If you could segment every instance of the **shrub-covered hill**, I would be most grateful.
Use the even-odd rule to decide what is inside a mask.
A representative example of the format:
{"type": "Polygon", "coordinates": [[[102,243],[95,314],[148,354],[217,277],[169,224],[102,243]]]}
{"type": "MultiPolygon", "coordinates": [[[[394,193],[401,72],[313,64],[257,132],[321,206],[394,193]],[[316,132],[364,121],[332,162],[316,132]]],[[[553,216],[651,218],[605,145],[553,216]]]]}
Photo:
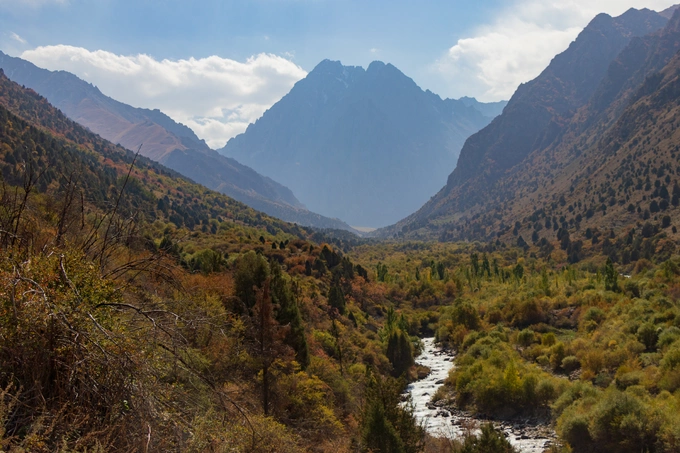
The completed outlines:
{"type": "Polygon", "coordinates": [[[102,139],[66,117],[35,92],[24,89],[0,74],[0,138],[2,145],[0,156],[3,177],[7,183],[20,185],[26,168],[30,168],[36,178],[37,188],[42,191],[62,188],[70,182],[79,186],[84,203],[104,209],[115,203],[123,183],[131,196],[121,198],[119,208],[142,216],[146,222],[164,218],[178,227],[190,228],[208,226],[209,219],[218,219],[267,228],[272,231],[278,230],[299,236],[308,235],[306,231],[299,227],[264,215],[228,197],[200,186],[161,165],[102,139]]]}
{"type": "Polygon", "coordinates": [[[387,445],[405,452],[416,452],[424,439],[409,410],[399,405],[403,383],[392,376],[412,375],[417,332],[403,326],[387,299],[373,294],[374,277],[331,245],[313,242],[325,237],[269,217],[193,183],[160,166],[106,142],[65,118],[41,97],[0,76],[0,450],[16,452],[97,451],[116,452],[190,451],[245,452],[347,452],[387,445]]]}
{"type": "Polygon", "coordinates": [[[336,219],[330,219],[309,211],[301,205],[289,189],[243,165],[212,150],[187,127],[174,121],[160,111],[135,108],[107,97],[94,86],[65,71],[48,71],[19,58],[11,57],[0,52],[0,67],[10,79],[39,93],[68,117],[105,139],[134,151],[143,143],[141,154],[211,189],[224,194],[257,210],[287,221],[317,228],[334,228],[351,230],[347,225],[336,219]]]}
{"type": "MultiPolygon", "coordinates": [[[[380,290],[417,326],[434,329],[437,340],[453,347],[457,351],[456,364],[443,388],[431,397],[436,407],[463,410],[484,419],[523,424],[531,420],[553,425],[559,435],[549,451],[553,453],[636,452],[677,452],[680,439],[680,258],[651,246],[650,257],[656,264],[644,258],[626,266],[616,265],[595,250],[577,264],[567,264],[567,255],[556,243],[554,252],[543,257],[537,245],[524,250],[495,243],[440,243],[404,242],[376,244],[354,248],[348,257],[375,271],[380,290]]],[[[445,443],[438,451],[502,451],[482,448],[458,450],[445,443]]]]}

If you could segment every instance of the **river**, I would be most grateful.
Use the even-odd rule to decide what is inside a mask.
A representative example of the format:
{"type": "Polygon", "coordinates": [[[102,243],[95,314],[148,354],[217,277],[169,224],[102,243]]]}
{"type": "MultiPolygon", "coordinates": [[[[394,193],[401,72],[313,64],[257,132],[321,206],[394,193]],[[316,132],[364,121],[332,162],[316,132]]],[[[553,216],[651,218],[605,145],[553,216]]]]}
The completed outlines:
{"type": "MultiPolygon", "coordinates": [[[[429,433],[437,437],[457,438],[462,437],[465,427],[481,422],[473,417],[460,414],[445,407],[437,407],[431,402],[432,396],[443,383],[454,366],[455,356],[451,353],[443,350],[435,345],[434,338],[422,338],[423,348],[421,355],[416,358],[416,362],[420,365],[428,367],[432,372],[425,378],[409,384],[406,390],[410,394],[414,408],[414,413],[417,419],[429,433]]],[[[505,423],[497,425],[503,432],[516,449],[523,453],[541,453],[554,441],[555,435],[551,432],[546,433],[546,427],[505,423]]]]}

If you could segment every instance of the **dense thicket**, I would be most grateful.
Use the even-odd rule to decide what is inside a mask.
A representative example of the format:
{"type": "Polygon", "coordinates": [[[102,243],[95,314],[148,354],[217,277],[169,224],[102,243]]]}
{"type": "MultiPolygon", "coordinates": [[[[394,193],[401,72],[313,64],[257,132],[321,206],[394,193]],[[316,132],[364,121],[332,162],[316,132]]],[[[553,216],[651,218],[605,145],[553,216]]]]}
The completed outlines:
{"type": "Polygon", "coordinates": [[[371,421],[377,388],[381,394],[380,409],[389,416],[381,426],[393,426],[395,444],[412,452],[424,441],[411,413],[399,404],[404,382],[390,378],[392,368],[385,354],[388,345],[378,335],[381,311],[371,302],[360,306],[353,295],[354,287],[369,292],[369,274],[331,245],[312,242],[304,229],[259,214],[234,201],[193,184],[99,139],[61,116],[40,98],[0,78],[0,166],[2,170],[0,225],[0,448],[9,451],[236,451],[243,452],[366,451],[379,427],[371,421]]]}

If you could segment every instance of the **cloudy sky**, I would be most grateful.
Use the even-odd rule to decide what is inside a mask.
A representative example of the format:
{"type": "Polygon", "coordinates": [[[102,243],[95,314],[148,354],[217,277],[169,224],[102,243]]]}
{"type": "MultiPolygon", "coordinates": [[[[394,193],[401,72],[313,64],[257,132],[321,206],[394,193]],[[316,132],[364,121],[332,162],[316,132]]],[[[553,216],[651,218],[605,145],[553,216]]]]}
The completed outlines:
{"type": "Polygon", "coordinates": [[[158,108],[192,128],[213,147],[220,147],[282,97],[301,78],[323,59],[341,60],[344,64],[366,66],[374,59],[392,63],[422,86],[444,97],[474,96],[485,101],[508,99],[519,84],[537,76],[555,54],[562,52],[590,20],[602,11],[616,16],[631,7],[663,10],[680,0],[424,0],[135,0],[0,0],[0,49],[13,56],[19,56],[47,69],[65,69],[98,86],[106,95],[137,107],[158,108]]]}

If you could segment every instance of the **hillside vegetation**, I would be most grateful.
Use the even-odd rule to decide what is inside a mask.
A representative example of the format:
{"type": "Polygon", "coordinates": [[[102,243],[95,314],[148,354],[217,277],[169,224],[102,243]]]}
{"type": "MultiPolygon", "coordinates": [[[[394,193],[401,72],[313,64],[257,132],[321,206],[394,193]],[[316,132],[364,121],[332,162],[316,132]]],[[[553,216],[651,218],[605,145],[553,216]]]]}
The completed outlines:
{"type": "Polygon", "coordinates": [[[162,167],[105,142],[64,117],[37,94],[25,90],[3,77],[0,94],[0,129],[3,184],[0,193],[1,297],[0,324],[0,445],[7,451],[232,451],[253,452],[350,451],[381,442],[405,452],[416,451],[424,438],[407,409],[398,405],[402,383],[390,376],[410,372],[411,361],[396,373],[385,352],[392,335],[407,339],[402,346],[412,355],[413,342],[394,322],[384,329],[366,310],[383,313],[386,309],[373,302],[359,307],[350,293],[370,293],[369,273],[327,244],[321,246],[307,238],[321,236],[255,212],[241,204],[189,182],[162,167]]]}
{"type": "Polygon", "coordinates": [[[129,150],[136,151],[142,143],[141,154],[213,190],[227,195],[253,208],[284,220],[307,226],[351,230],[348,225],[336,219],[331,219],[309,211],[298,201],[289,189],[243,165],[212,150],[187,127],[174,121],[158,110],[134,108],[106,96],[96,87],[65,71],[48,71],[19,58],[11,57],[0,52],[0,67],[10,79],[39,93],[71,119],[111,142],[121,145],[129,150]]]}
{"type": "MultiPolygon", "coordinates": [[[[572,242],[586,242],[613,230],[617,236],[633,228],[639,232],[647,222],[675,237],[672,227],[678,220],[673,193],[677,184],[676,142],[674,119],[678,107],[674,87],[677,75],[678,27],[680,16],[676,15],[662,28],[650,34],[643,34],[666,20],[653,12],[632,10],[617,19],[597,17],[582,33],[567,51],[557,57],[539,78],[520,88],[503,113],[493,124],[469,139],[448,185],[417,213],[384,232],[402,237],[433,237],[449,241],[463,239],[494,240],[498,238],[520,244],[561,239],[568,233],[572,242]],[[562,113],[542,130],[528,117],[520,112],[521,107],[562,113]],[[595,72],[591,53],[609,50],[609,60],[595,72]],[[598,73],[585,86],[577,87],[570,80],[587,81],[579,75],[598,73]],[[474,162],[476,170],[465,171],[474,162]],[[525,140],[521,146],[511,140],[525,140]]],[[[619,255],[610,254],[613,261],[627,263],[619,251],[619,255]]]]}
{"type": "MultiPolygon", "coordinates": [[[[512,445],[489,423],[454,440],[433,439],[417,422],[404,392],[407,383],[430,372],[416,363],[424,336],[456,351],[456,367],[432,398],[441,407],[462,410],[480,419],[513,422],[537,419],[555,428],[558,437],[550,453],[638,452],[669,453],[680,451],[680,262],[676,229],[679,202],[676,123],[680,58],[675,55],[674,22],[680,21],[678,12],[665,29],[629,42],[588,102],[578,109],[561,134],[584,143],[576,148],[566,139],[529,155],[532,165],[504,175],[483,196],[495,202],[467,217],[403,229],[398,236],[436,236],[445,241],[399,240],[361,240],[347,232],[315,231],[274,219],[97,136],[65,117],[42,97],[0,75],[0,451],[47,452],[430,453],[514,452],[512,445]]],[[[645,12],[640,27],[653,26],[657,17],[645,12]]]]}
{"type": "MultiPolygon", "coordinates": [[[[677,359],[680,346],[680,259],[652,252],[649,259],[640,259],[634,266],[619,268],[597,251],[588,250],[584,259],[577,265],[568,265],[566,253],[553,242],[553,252],[543,255],[538,246],[524,250],[499,244],[445,244],[410,242],[356,247],[349,257],[377,270],[384,294],[409,318],[413,331],[428,332],[457,351],[456,365],[443,388],[434,395],[431,401],[468,411],[482,418],[511,421],[538,419],[553,423],[561,440],[550,451],[597,452],[675,452],[680,445],[679,412],[680,369],[677,359]]],[[[664,240],[662,233],[653,240],[664,240]]]]}

